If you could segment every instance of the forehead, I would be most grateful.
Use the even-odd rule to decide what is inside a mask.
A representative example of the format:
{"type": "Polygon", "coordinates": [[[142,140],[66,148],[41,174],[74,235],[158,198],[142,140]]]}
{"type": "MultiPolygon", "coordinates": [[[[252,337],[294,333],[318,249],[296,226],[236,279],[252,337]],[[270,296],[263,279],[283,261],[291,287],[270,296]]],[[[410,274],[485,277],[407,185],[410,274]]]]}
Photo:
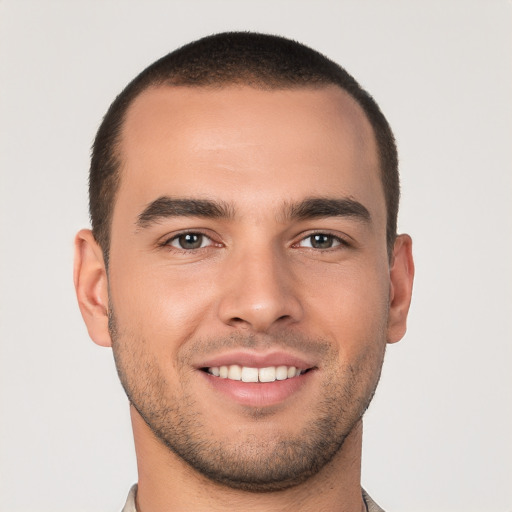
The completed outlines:
{"type": "Polygon", "coordinates": [[[337,87],[264,90],[243,86],[217,88],[161,87],[148,88],[136,98],[128,110],[122,130],[120,150],[121,158],[121,181],[118,200],[142,208],[149,202],[163,195],[195,197],[218,197],[230,201],[242,201],[246,204],[271,203],[283,199],[294,200],[294,196],[317,195],[374,196],[384,205],[376,145],[372,128],[361,108],[346,92],[337,87]]]}

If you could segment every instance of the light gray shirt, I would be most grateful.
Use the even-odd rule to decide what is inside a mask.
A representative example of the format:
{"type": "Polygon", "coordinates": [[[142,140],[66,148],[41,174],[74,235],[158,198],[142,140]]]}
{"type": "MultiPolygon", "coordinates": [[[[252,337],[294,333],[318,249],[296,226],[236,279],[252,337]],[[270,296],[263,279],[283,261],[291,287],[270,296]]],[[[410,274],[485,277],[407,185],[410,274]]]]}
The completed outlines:
{"type": "MultiPolygon", "coordinates": [[[[136,512],[135,499],[136,494],[137,490],[137,483],[131,488],[125,505],[121,512],[136,512]]],[[[384,512],[384,510],[375,503],[366,492],[363,488],[362,493],[363,500],[366,506],[367,512],[384,512]]]]}

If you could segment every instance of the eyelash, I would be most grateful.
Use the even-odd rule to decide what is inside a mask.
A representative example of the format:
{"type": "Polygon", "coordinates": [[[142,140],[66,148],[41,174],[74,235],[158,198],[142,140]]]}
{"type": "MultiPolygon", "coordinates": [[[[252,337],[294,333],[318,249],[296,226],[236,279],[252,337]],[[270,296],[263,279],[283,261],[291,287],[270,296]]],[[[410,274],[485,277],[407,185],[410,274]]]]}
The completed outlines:
{"type": "Polygon", "coordinates": [[[310,246],[306,246],[305,248],[325,252],[332,250],[335,250],[339,248],[347,248],[352,246],[346,239],[328,232],[324,231],[319,231],[311,233],[303,237],[298,241],[291,246],[299,248],[301,243],[316,236],[323,236],[328,238],[337,244],[333,246],[323,249],[310,246]]]}
{"type": "Polygon", "coordinates": [[[204,249],[211,246],[216,246],[220,247],[222,245],[214,241],[212,237],[200,231],[183,231],[185,232],[178,233],[169,238],[166,238],[163,242],[158,245],[161,247],[167,249],[171,251],[176,251],[181,253],[188,254],[204,249]],[[200,247],[194,248],[190,248],[186,249],[182,247],[176,247],[172,245],[172,242],[178,241],[181,237],[190,236],[194,236],[194,235],[202,238],[200,247]],[[205,242],[205,239],[210,242],[205,246],[201,245],[205,242]]]}
{"type": "MultiPolygon", "coordinates": [[[[166,239],[158,246],[171,250],[189,254],[212,246],[221,247],[222,244],[214,241],[212,237],[200,231],[184,231],[166,239]],[[187,248],[173,246],[172,243],[186,236],[197,236],[202,237],[201,242],[199,247],[185,249],[187,248]],[[210,241],[207,245],[203,246],[205,239],[210,241]]],[[[351,247],[351,244],[345,239],[341,237],[325,231],[319,231],[317,232],[310,233],[306,236],[303,236],[299,241],[292,244],[291,248],[303,248],[325,252],[338,249],[351,247]],[[334,244],[333,246],[324,248],[314,247],[312,245],[306,246],[299,245],[309,239],[311,244],[314,236],[322,236],[328,238],[328,240],[334,244]]]]}

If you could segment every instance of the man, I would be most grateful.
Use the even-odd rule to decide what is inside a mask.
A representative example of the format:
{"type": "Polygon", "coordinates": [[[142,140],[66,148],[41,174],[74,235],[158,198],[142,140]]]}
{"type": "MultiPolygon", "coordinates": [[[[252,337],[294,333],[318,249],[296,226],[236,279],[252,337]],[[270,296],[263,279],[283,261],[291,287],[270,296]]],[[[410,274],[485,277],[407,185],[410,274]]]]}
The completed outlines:
{"type": "Polygon", "coordinates": [[[92,339],[99,345],[112,346],[119,376],[129,399],[139,474],[138,485],[131,490],[125,511],[303,510],[342,511],[381,510],[360,487],[362,418],[378,383],[386,345],[404,336],[413,280],[411,241],[407,235],[395,235],[399,193],[396,151],[392,132],[375,102],[343,69],[311,49],[283,38],[249,33],[227,33],[204,38],[163,57],[140,74],[112,104],[99,129],[93,148],[90,176],[90,206],[93,231],[81,230],[76,237],[75,284],[80,308],[92,339]]]}

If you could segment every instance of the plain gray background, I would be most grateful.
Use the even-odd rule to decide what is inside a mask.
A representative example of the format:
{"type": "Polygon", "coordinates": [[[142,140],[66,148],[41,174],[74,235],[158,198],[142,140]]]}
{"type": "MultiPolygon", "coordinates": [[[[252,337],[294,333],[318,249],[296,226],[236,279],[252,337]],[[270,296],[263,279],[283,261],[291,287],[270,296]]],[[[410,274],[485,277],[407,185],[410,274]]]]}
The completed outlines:
{"type": "Polygon", "coordinates": [[[136,474],[127,403],[117,379],[110,350],[99,348],[89,340],[76,305],[72,283],[72,243],[75,231],[88,225],[86,194],[89,148],[102,116],[120,89],[146,65],[176,47],[198,37],[222,30],[249,29],[281,34],[313,46],[346,67],[377,99],[396,133],[400,153],[403,190],[400,229],[414,236],[417,274],[408,333],[401,343],[389,347],[380,387],[365,420],[363,483],[373,497],[388,511],[512,511],[512,148],[512,2],[485,0],[234,1],[43,1],[0,1],[0,510],[12,512],[119,511],[136,474]]]}

